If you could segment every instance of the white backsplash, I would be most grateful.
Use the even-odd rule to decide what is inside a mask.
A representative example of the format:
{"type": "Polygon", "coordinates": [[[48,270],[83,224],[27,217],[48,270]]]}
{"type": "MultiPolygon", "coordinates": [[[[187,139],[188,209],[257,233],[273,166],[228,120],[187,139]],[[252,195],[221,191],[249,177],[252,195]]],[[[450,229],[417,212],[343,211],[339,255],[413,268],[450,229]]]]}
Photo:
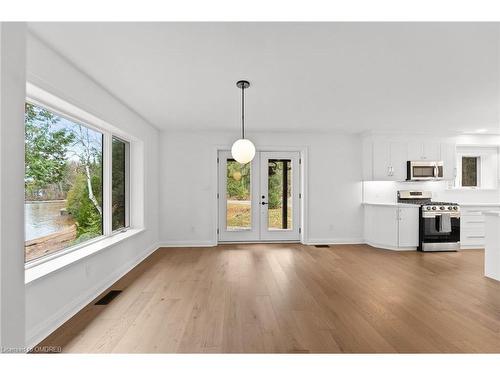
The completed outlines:
{"type": "Polygon", "coordinates": [[[432,191],[433,195],[433,200],[438,201],[443,201],[456,202],[461,204],[468,203],[500,203],[500,189],[490,190],[480,190],[448,189],[448,182],[444,181],[414,182],[371,181],[363,183],[363,202],[390,203],[397,202],[397,190],[421,190],[432,191]]]}

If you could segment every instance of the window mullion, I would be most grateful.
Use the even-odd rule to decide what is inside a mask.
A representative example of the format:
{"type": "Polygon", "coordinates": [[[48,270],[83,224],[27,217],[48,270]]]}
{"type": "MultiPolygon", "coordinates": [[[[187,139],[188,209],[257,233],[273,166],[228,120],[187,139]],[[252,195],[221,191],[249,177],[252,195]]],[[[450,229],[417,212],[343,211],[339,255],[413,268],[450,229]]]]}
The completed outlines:
{"type": "Polygon", "coordinates": [[[103,160],[103,207],[103,232],[105,236],[109,236],[112,232],[112,172],[112,135],[106,131],[104,134],[104,140],[103,151],[104,155],[103,160]]]}

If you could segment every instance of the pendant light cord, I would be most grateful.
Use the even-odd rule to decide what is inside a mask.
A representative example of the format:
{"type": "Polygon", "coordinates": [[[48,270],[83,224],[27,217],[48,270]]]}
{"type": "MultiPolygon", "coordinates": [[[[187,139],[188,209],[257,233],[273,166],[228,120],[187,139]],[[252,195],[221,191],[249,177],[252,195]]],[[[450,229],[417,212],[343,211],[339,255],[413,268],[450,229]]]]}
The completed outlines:
{"type": "Polygon", "coordinates": [[[242,139],[246,138],[245,137],[244,128],[244,89],[245,89],[243,84],[242,87],[242,139]]]}

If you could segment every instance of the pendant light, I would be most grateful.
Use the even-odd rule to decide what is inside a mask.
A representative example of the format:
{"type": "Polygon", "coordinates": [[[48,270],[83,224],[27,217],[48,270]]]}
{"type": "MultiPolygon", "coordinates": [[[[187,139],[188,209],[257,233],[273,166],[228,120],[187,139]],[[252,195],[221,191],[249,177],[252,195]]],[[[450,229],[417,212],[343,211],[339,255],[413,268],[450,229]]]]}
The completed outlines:
{"type": "Polygon", "coordinates": [[[249,81],[241,80],[236,83],[237,87],[242,90],[242,134],[241,139],[236,140],[233,144],[231,150],[232,157],[241,164],[245,164],[253,160],[256,151],[253,143],[249,140],[245,139],[244,126],[244,90],[250,86],[249,81]]]}

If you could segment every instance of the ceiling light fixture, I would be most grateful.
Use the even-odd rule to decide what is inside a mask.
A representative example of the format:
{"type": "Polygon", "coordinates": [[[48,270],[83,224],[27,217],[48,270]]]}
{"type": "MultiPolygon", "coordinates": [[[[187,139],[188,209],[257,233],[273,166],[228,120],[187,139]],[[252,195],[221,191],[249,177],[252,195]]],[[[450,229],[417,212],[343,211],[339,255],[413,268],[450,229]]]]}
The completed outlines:
{"type": "Polygon", "coordinates": [[[245,139],[244,120],[244,90],[250,87],[249,81],[241,80],[236,83],[237,87],[242,90],[242,134],[241,139],[236,140],[233,144],[231,149],[231,153],[234,159],[241,164],[245,164],[253,160],[255,153],[255,147],[253,143],[249,140],[245,139]]]}

